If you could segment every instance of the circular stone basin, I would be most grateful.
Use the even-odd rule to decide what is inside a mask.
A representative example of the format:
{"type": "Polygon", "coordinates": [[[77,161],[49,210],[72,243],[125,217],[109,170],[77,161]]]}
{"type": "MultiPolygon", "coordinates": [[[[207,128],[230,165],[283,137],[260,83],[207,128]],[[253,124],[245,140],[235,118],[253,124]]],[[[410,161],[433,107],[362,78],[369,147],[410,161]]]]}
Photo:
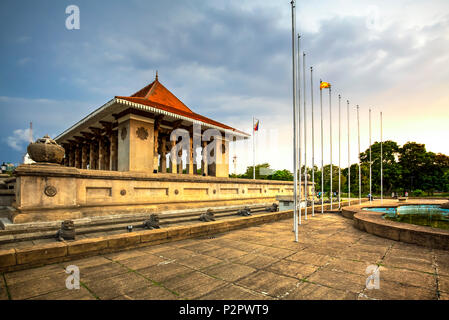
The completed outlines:
{"type": "Polygon", "coordinates": [[[441,205],[404,205],[397,207],[380,207],[362,208],[365,210],[384,213],[383,218],[389,220],[417,225],[426,226],[448,230],[449,230],[449,209],[444,209],[439,206],[441,205]]]}

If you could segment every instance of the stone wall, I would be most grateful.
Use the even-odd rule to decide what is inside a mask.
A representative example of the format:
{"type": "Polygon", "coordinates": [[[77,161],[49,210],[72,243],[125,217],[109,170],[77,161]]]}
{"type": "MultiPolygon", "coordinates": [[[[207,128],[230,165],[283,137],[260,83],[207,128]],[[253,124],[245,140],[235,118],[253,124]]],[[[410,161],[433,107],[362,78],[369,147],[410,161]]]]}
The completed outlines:
{"type": "Polygon", "coordinates": [[[158,212],[166,210],[172,210],[253,203],[264,203],[275,202],[276,195],[291,195],[293,191],[293,182],[286,181],[252,180],[197,176],[185,174],[168,174],[131,171],[125,172],[80,169],[55,165],[34,165],[22,165],[17,168],[15,174],[17,178],[15,212],[11,213],[11,220],[15,223],[69,219],[134,212],[158,212]]]}

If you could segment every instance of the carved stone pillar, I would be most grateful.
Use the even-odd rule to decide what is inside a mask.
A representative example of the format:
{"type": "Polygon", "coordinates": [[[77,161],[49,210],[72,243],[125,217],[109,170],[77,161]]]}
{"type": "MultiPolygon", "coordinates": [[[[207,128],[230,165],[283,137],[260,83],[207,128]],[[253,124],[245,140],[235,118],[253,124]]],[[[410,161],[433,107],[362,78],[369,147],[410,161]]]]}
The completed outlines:
{"type": "Polygon", "coordinates": [[[161,149],[161,157],[160,164],[161,162],[161,167],[160,171],[163,173],[166,173],[167,171],[166,154],[166,141],[165,137],[162,137],[161,142],[160,151],[161,149]]]}
{"type": "Polygon", "coordinates": [[[171,173],[177,173],[177,157],[176,146],[176,142],[177,141],[173,140],[169,142],[172,144],[171,145],[170,156],[170,169],[171,173]]]}
{"type": "Polygon", "coordinates": [[[104,169],[102,170],[110,170],[110,142],[108,138],[109,137],[103,137],[104,145],[104,160],[103,158],[104,164],[104,169]]]}
{"type": "Polygon", "coordinates": [[[70,145],[69,158],[69,165],[70,167],[74,167],[75,165],[75,149],[73,145],[73,144],[70,145]]]}
{"type": "Polygon", "coordinates": [[[104,151],[105,147],[105,143],[102,137],[99,137],[98,142],[98,169],[101,170],[105,170],[104,163],[104,158],[105,156],[104,151]]]}
{"type": "Polygon", "coordinates": [[[87,145],[83,143],[81,151],[81,168],[83,169],[87,169],[87,160],[88,156],[87,151],[88,153],[88,147],[87,145]]]}
{"type": "Polygon", "coordinates": [[[97,165],[96,158],[97,160],[96,149],[96,144],[94,140],[92,140],[90,141],[89,160],[89,169],[93,170],[97,169],[97,165]]]}
{"type": "Polygon", "coordinates": [[[81,152],[79,146],[77,146],[79,145],[75,146],[75,161],[74,166],[77,168],[81,168],[81,152]]]}
{"type": "Polygon", "coordinates": [[[159,166],[159,138],[160,120],[158,119],[156,119],[154,125],[154,138],[153,165],[153,172],[158,170],[159,166]]]}
{"type": "Polygon", "coordinates": [[[194,174],[194,155],[193,157],[194,152],[193,139],[193,135],[190,135],[189,142],[189,146],[187,150],[187,164],[186,169],[187,173],[191,175],[194,174]]]}
{"type": "Polygon", "coordinates": [[[201,171],[202,175],[208,175],[208,170],[207,153],[207,141],[203,141],[202,144],[202,156],[201,171]]]}
{"type": "Polygon", "coordinates": [[[118,131],[112,131],[110,135],[110,157],[109,164],[110,162],[109,170],[116,171],[117,171],[118,148],[118,131]]]}
{"type": "Polygon", "coordinates": [[[195,147],[194,146],[193,153],[193,174],[196,175],[198,170],[197,159],[196,161],[197,157],[197,152],[195,147]]]}
{"type": "Polygon", "coordinates": [[[183,168],[182,153],[182,149],[183,151],[182,146],[177,153],[179,161],[178,164],[177,173],[179,174],[183,174],[183,168]]]}

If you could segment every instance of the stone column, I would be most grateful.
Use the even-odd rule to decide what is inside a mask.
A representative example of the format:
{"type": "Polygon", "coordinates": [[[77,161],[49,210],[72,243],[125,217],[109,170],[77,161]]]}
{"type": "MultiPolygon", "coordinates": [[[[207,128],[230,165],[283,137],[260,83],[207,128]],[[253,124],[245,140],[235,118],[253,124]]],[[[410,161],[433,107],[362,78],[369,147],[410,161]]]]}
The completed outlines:
{"type": "Polygon", "coordinates": [[[176,141],[172,140],[171,142],[170,140],[171,145],[170,156],[170,169],[171,173],[177,173],[177,158],[176,145],[176,141]]]}
{"type": "Polygon", "coordinates": [[[72,143],[70,147],[70,151],[69,162],[70,162],[69,166],[71,167],[75,167],[75,148],[72,143]]]}
{"type": "Polygon", "coordinates": [[[188,163],[186,169],[187,173],[191,175],[195,173],[194,170],[194,166],[193,161],[194,163],[194,158],[193,153],[194,155],[193,144],[193,137],[194,136],[190,135],[189,142],[189,146],[187,152],[187,159],[188,163]]]}
{"type": "Polygon", "coordinates": [[[154,141],[153,146],[154,144],[153,153],[153,172],[157,172],[157,171],[159,167],[159,152],[158,154],[159,148],[159,137],[160,121],[158,120],[156,120],[154,124],[154,141]]]}
{"type": "Polygon", "coordinates": [[[183,174],[183,169],[182,152],[183,151],[182,147],[180,148],[179,149],[177,153],[179,159],[177,171],[178,174],[183,174]]]}
{"type": "Polygon", "coordinates": [[[74,166],[77,168],[81,168],[81,154],[79,146],[77,146],[79,145],[75,146],[75,161],[74,166]]]}
{"type": "Polygon", "coordinates": [[[202,144],[202,154],[201,171],[202,175],[208,175],[208,170],[207,153],[207,141],[203,141],[202,144]]]}
{"type": "Polygon", "coordinates": [[[88,156],[87,151],[87,145],[83,143],[81,153],[81,168],[83,169],[87,169],[87,160],[88,156]]]}
{"type": "Polygon", "coordinates": [[[161,147],[160,145],[161,153],[161,162],[160,160],[161,166],[161,171],[162,173],[166,173],[167,171],[166,154],[166,142],[165,137],[162,137],[161,142],[161,147]]]}
{"type": "Polygon", "coordinates": [[[93,170],[97,169],[96,164],[96,148],[95,141],[93,140],[90,141],[89,159],[89,167],[92,171],[93,170]]]}
{"type": "Polygon", "coordinates": [[[197,152],[195,147],[194,146],[193,153],[193,174],[196,175],[198,170],[197,159],[196,161],[197,157],[197,152]]]}
{"type": "Polygon", "coordinates": [[[117,171],[118,147],[117,149],[118,139],[118,131],[112,131],[110,135],[110,157],[109,164],[110,162],[109,170],[116,171],[117,171]]]}
{"type": "Polygon", "coordinates": [[[108,138],[109,137],[103,137],[104,141],[104,170],[110,170],[110,142],[108,138]]]}
{"type": "Polygon", "coordinates": [[[104,137],[99,137],[98,142],[98,169],[101,170],[105,170],[105,142],[103,138],[104,137]]]}

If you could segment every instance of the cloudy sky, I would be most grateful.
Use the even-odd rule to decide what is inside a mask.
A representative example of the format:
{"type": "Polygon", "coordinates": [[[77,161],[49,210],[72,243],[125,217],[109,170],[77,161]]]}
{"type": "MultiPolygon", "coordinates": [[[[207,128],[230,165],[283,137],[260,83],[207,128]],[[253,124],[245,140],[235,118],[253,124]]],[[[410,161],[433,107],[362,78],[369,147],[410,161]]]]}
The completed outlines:
{"type": "MultiPolygon", "coordinates": [[[[274,169],[292,168],[291,10],[289,1],[150,1],[146,0],[116,1],[44,1],[3,0],[0,4],[0,111],[0,161],[19,162],[26,150],[29,122],[33,121],[34,139],[46,134],[54,137],[116,95],[130,95],[152,81],[157,69],[160,81],[194,111],[250,133],[253,115],[260,120],[260,132],[257,141],[257,162],[270,162],[274,169]],[[80,8],[80,30],[66,30],[66,7],[73,4],[80,8]]],[[[373,141],[379,141],[379,112],[384,114],[384,139],[392,139],[402,144],[408,141],[424,142],[428,150],[449,154],[448,132],[449,114],[449,1],[443,0],[349,1],[297,1],[297,29],[302,35],[301,50],[306,51],[306,103],[308,122],[308,162],[311,163],[311,117],[310,66],[314,67],[315,152],[315,162],[320,163],[320,103],[318,86],[320,78],[332,84],[334,163],[338,162],[338,94],[342,95],[342,163],[347,164],[346,100],[350,100],[351,162],[357,161],[357,127],[355,105],[360,105],[361,151],[368,147],[368,109],[372,108],[373,141]]],[[[246,166],[252,164],[252,146],[251,142],[237,148],[237,171],[243,171],[246,166]]],[[[329,162],[329,108],[326,90],[323,103],[325,164],[329,162]]]]}

